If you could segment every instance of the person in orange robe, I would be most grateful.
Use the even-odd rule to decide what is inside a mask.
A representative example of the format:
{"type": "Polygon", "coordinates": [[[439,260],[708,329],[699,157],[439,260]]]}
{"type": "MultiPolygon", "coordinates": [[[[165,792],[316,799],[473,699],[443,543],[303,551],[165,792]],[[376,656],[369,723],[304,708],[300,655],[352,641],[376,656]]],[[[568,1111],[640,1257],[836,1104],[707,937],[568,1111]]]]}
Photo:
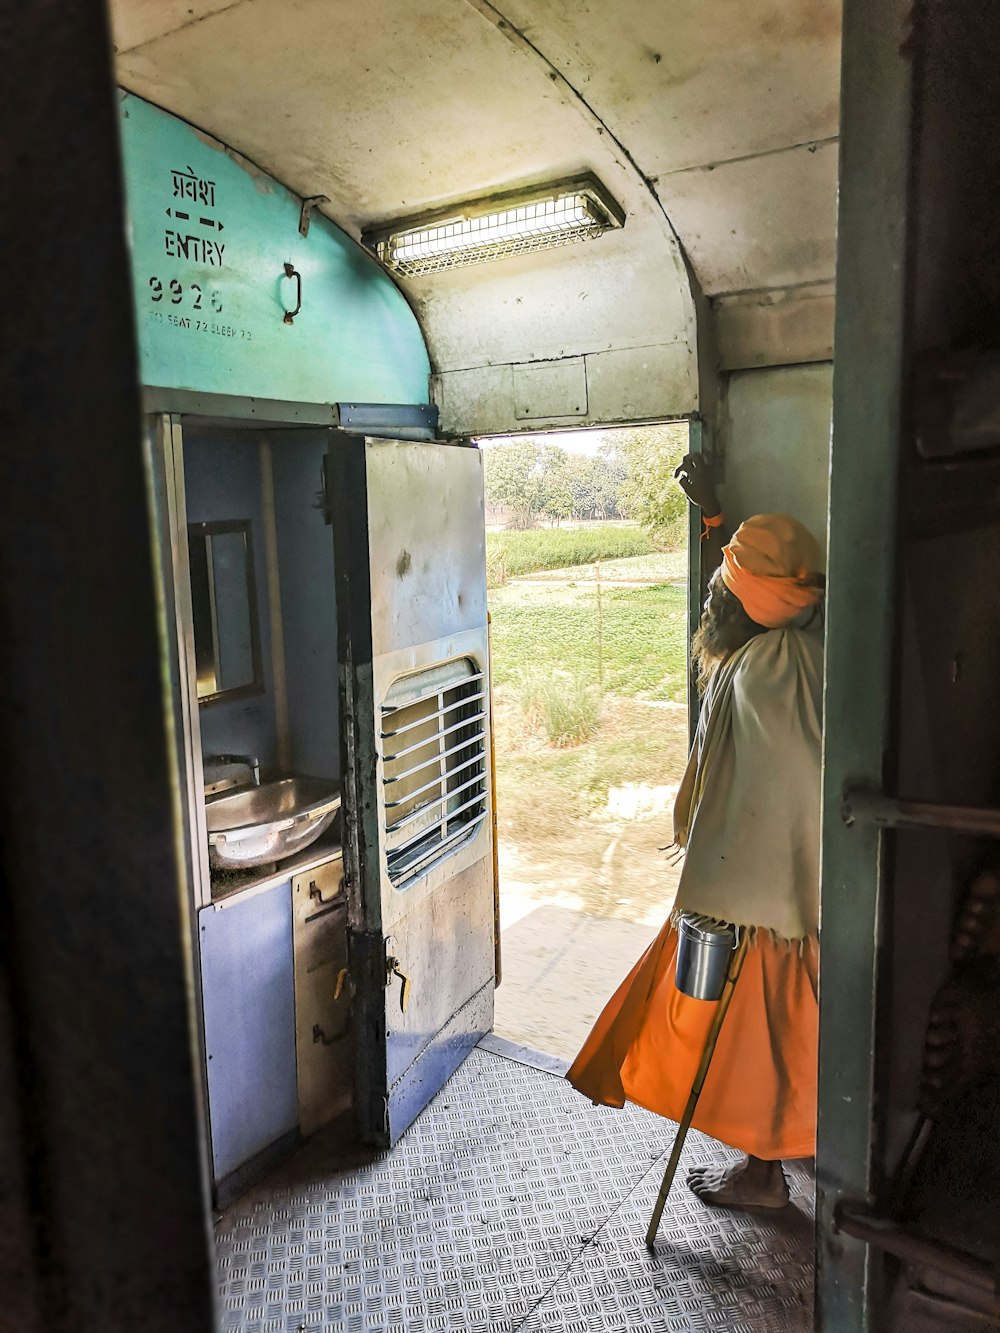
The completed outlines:
{"type": "MultiPolygon", "coordinates": [[[[677,913],[683,910],[746,929],[752,937],[693,1120],[694,1127],[745,1154],[732,1166],[693,1171],[687,1183],[704,1202],[727,1206],[785,1206],[789,1197],[780,1159],[808,1157],[815,1152],[818,1025],[818,923],[821,643],[810,622],[818,622],[824,583],[819,546],[802,525],[783,515],[763,515],[746,521],[722,551],[693,648],[704,699],[697,735],[675,808],[675,838],[686,850],[674,912],[607,1005],[566,1076],[574,1087],[597,1103],[620,1107],[628,1100],[675,1121],[682,1117],[716,1005],[687,997],[674,986],[677,913]]],[[[722,514],[702,460],[688,457],[677,471],[681,485],[706,516],[706,548],[721,538],[722,514]]]]}

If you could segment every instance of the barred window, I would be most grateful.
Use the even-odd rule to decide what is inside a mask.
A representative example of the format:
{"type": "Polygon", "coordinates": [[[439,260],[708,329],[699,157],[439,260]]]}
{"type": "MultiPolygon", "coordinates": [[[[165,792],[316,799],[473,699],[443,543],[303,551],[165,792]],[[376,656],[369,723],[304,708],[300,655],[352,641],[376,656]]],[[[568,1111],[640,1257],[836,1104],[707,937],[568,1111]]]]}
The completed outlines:
{"type": "Polygon", "coordinates": [[[390,881],[396,889],[405,890],[470,837],[487,816],[487,692],[484,674],[471,659],[463,658],[396,680],[382,705],[380,735],[383,760],[384,827],[390,881]]]}

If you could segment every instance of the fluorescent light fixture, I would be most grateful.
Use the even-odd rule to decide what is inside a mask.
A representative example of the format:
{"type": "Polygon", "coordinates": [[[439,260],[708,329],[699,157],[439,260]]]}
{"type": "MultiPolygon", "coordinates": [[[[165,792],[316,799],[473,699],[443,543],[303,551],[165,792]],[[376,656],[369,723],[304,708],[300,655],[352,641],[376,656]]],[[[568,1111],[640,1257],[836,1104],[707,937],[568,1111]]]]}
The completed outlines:
{"type": "Polygon", "coordinates": [[[492,196],[405,221],[366,234],[361,238],[387,268],[406,276],[417,276],[594,238],[625,223],[624,213],[593,176],[586,176],[524,191],[492,196]]]}

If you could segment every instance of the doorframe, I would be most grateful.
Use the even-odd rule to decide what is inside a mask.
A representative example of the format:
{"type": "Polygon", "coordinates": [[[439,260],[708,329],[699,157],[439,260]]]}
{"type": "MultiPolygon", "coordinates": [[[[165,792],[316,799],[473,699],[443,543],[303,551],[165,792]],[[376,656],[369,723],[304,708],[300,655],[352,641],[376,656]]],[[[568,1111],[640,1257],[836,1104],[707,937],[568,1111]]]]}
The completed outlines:
{"type": "Polygon", "coordinates": [[[195,687],[196,672],[188,556],[182,424],[178,414],[150,414],[147,418],[147,461],[148,483],[157,550],[161,630],[178,726],[176,730],[176,764],[184,821],[185,846],[182,850],[195,911],[211,903],[207,849],[207,830],[203,796],[196,779],[202,760],[200,721],[195,687]]]}
{"type": "MultiPolygon", "coordinates": [[[[702,554],[702,519],[699,507],[690,502],[688,508],[687,642],[688,677],[687,694],[689,736],[689,747],[694,742],[700,710],[700,696],[691,663],[691,644],[700,622],[704,595],[703,582],[704,572],[702,554]]],[[[706,448],[707,430],[703,417],[696,415],[688,418],[689,426],[688,453],[695,455],[709,454],[706,448]]]]}
{"type": "Polygon", "coordinates": [[[834,1210],[840,1198],[867,1198],[875,1184],[875,1156],[880,1136],[875,1056],[887,838],[874,825],[844,822],[843,797],[848,784],[883,790],[891,734],[896,610],[899,443],[903,429],[913,93],[912,13],[907,0],[846,0],[844,18],[837,266],[824,713],[817,1176],[817,1329],[866,1332],[876,1326],[878,1297],[871,1254],[865,1243],[838,1232],[834,1210]]]}

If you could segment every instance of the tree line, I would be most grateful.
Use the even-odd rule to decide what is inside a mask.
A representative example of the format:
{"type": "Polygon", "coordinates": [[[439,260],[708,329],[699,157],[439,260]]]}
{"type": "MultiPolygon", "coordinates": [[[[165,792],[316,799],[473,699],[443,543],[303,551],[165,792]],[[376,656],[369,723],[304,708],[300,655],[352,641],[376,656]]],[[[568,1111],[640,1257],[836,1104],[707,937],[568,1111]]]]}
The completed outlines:
{"type": "Polygon", "coordinates": [[[600,442],[595,452],[586,454],[567,451],[554,436],[527,436],[492,442],[484,447],[486,504],[495,513],[502,513],[509,528],[531,528],[543,521],[629,519],[646,528],[659,546],[680,546],[686,537],[687,502],[672,474],[687,449],[688,429],[686,422],[666,425],[594,432],[600,442]]]}

